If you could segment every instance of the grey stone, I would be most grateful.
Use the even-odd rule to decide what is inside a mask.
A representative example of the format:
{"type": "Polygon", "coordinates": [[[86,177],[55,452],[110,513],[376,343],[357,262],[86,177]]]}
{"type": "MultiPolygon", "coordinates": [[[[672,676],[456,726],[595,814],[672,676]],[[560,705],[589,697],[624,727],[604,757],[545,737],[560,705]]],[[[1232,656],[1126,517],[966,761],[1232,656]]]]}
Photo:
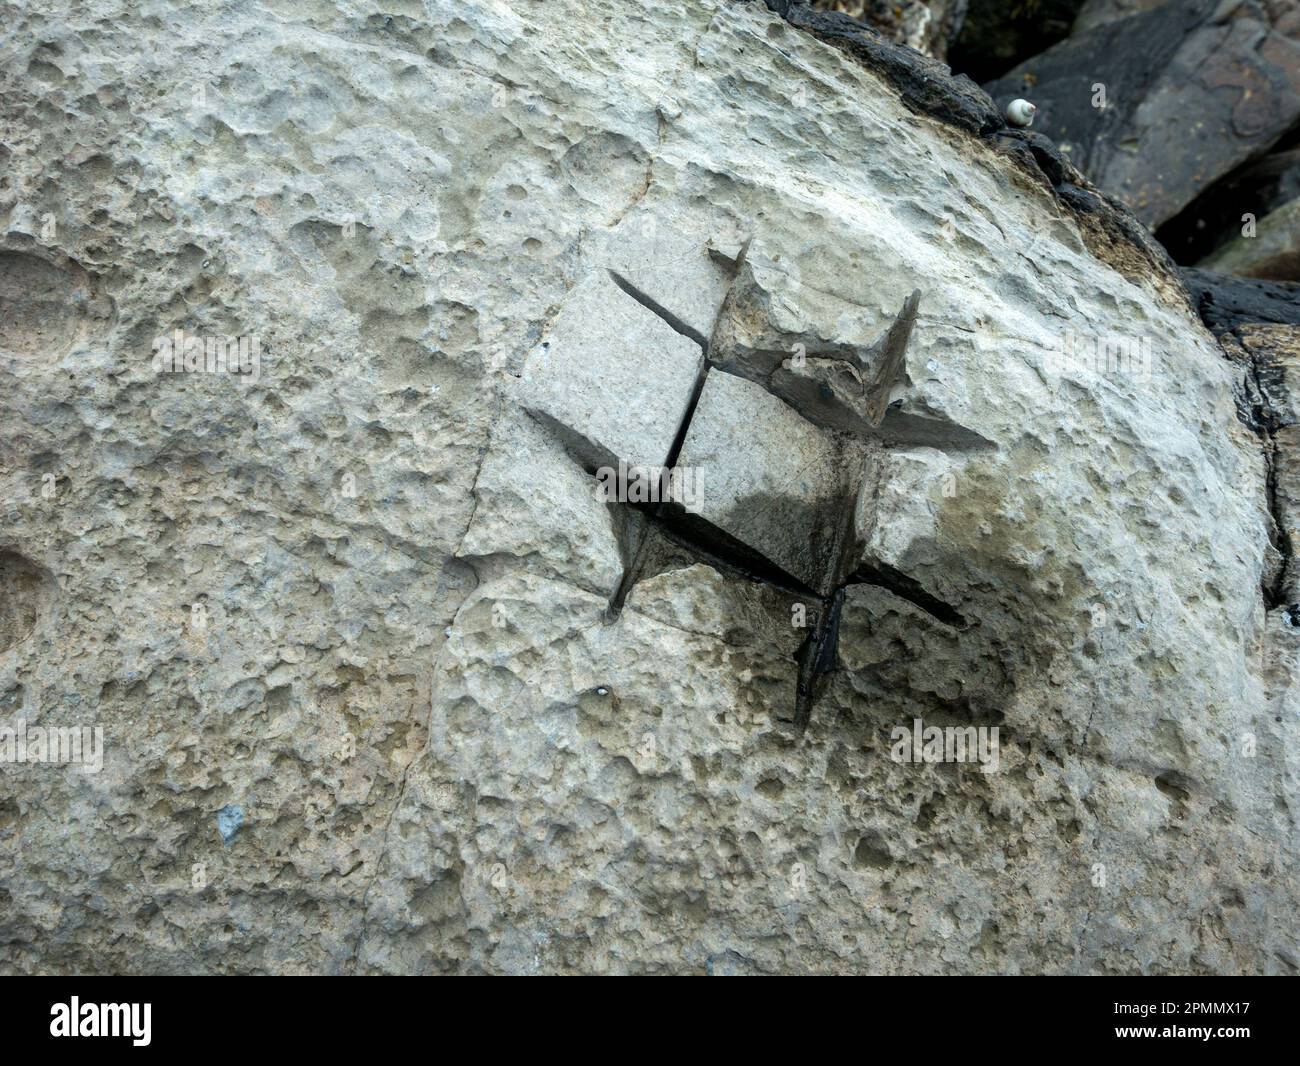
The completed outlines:
{"type": "Polygon", "coordinates": [[[704,359],[702,348],[626,293],[607,274],[595,273],[580,283],[568,297],[539,345],[532,350],[523,369],[520,402],[558,427],[582,462],[592,468],[616,464],[620,458],[635,467],[661,467],[667,462],[676,433],[686,415],[704,359]]]}
{"type": "Polygon", "coordinates": [[[1205,269],[1273,281],[1300,282],[1300,199],[1296,199],[1256,220],[1253,234],[1238,236],[1203,260],[1199,266],[1205,269]]]}
{"type": "Polygon", "coordinates": [[[846,453],[838,440],[797,414],[788,404],[749,380],[710,369],[676,466],[698,480],[701,495],[694,514],[820,594],[828,593],[837,583],[850,489],[850,471],[858,454],[846,453]]]}
{"type": "Polygon", "coordinates": [[[1300,119],[1300,33],[1293,5],[1211,0],[1174,0],[1148,10],[1080,32],[1019,66],[986,87],[1001,107],[1014,97],[1026,97],[1039,106],[1033,129],[1057,141],[1069,160],[1101,188],[1125,201],[1143,222],[1154,228],[1174,217],[1212,183],[1269,148],[1300,119]],[[1098,85],[1104,86],[1106,107],[1095,106],[1098,85]]]}
{"type": "Polygon", "coordinates": [[[493,426],[491,442],[472,489],[475,501],[472,518],[456,554],[461,559],[507,555],[533,564],[542,571],[598,593],[609,594],[620,580],[621,562],[608,508],[598,500],[593,481],[563,450],[558,443],[519,408],[504,410],[493,426]]]}
{"type": "Polygon", "coordinates": [[[906,348],[915,324],[920,295],[919,290],[911,295],[894,323],[866,352],[846,352],[847,357],[787,359],[772,372],[769,387],[807,417],[818,424],[869,439],[878,438],[889,431],[881,429],[891,400],[897,390],[901,394],[906,384],[906,348]]]}
{"type": "MultiPolygon", "coordinates": [[[[909,49],[804,8],[808,33],[756,3],[610,0],[415,5],[380,19],[339,3],[131,7],[94,19],[21,0],[6,7],[0,244],[0,724],[104,727],[102,773],[38,763],[0,764],[0,971],[7,973],[1292,973],[1300,959],[1296,751],[1297,639],[1275,589],[1267,435],[1238,416],[1246,370],[1197,319],[1176,276],[1096,225],[1119,216],[1096,198],[1084,214],[977,133],[998,118],[982,94],[909,49]],[[540,430],[521,409],[522,367],[587,278],[611,286],[596,304],[609,329],[656,339],[624,348],[606,378],[662,391],[662,351],[697,365],[608,274],[605,239],[641,210],[734,269],[745,241],[767,279],[749,331],[869,350],[916,288],[924,295],[882,428],[898,413],[978,434],[980,448],[879,441],[884,489],[844,590],[838,656],[801,734],[794,699],[816,597],[736,567],[664,522],[665,551],[611,619],[607,581],[628,508],[595,506],[593,479],[563,450],[561,417],[582,422],[607,455],[624,446],[662,463],[680,396],[645,426],[617,421],[624,394],[589,374],[540,430]],[[895,762],[890,733],[915,720],[1001,727],[1001,770],[895,762]],[[150,342],[175,330],[261,338],[261,378],[154,372],[150,342]],[[1157,338],[1158,369],[1144,378],[1042,362],[1065,332],[1157,338]],[[213,814],[238,803],[248,817],[224,847],[213,814]]],[[[801,448],[825,458],[824,428],[771,439],[735,411],[720,432],[752,479],[801,448]]],[[[1249,291],[1197,288],[1235,331],[1243,314],[1294,314],[1290,288],[1235,279],[1249,291]]],[[[808,553],[802,499],[767,550],[808,553]]]]}
{"type": "Polygon", "coordinates": [[[731,282],[732,267],[709,253],[709,235],[698,214],[680,213],[661,207],[636,211],[624,218],[602,241],[600,259],[626,290],[654,304],[678,323],[682,330],[707,345],[721,303],[731,282]]]}

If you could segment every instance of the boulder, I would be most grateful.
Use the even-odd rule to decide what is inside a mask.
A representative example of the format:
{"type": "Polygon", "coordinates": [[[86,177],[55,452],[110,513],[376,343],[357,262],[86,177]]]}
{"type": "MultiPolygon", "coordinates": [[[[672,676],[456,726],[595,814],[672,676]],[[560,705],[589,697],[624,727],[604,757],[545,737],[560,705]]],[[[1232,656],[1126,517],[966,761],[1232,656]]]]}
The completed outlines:
{"type": "MultiPolygon", "coordinates": [[[[18,0],[8,6],[0,208],[0,747],[17,727],[102,729],[101,765],[25,760],[0,765],[0,971],[15,974],[851,973],[1282,974],[1299,968],[1295,765],[1300,632],[1278,587],[1290,549],[1277,535],[1262,400],[1240,405],[1251,362],[1204,326],[1179,276],[1141,240],[1136,222],[1031,139],[1006,138],[989,97],[936,62],[831,13],[727,0],[428,3],[383,13],[343,2],[66,8],[18,0]],[[719,337],[804,339],[807,357],[887,369],[885,415],[861,434],[818,423],[796,394],[710,364],[719,337]],[[674,463],[714,465],[700,529],[665,508],[599,500],[593,462],[674,463]],[[156,347],[179,331],[197,340],[257,339],[257,373],[155,363],[156,347]],[[918,726],[998,741],[997,766],[939,746],[938,762],[898,754],[918,726]],[[879,347],[919,289],[905,345],[879,347]],[[845,533],[837,567],[830,518],[840,491],[845,533]]],[[[1243,30],[1223,22],[1198,47],[1243,30]]]]}
{"type": "Polygon", "coordinates": [[[1253,231],[1238,236],[1203,260],[1200,266],[1206,269],[1274,281],[1300,282],[1300,199],[1296,199],[1254,222],[1253,231]]]}
{"type": "Polygon", "coordinates": [[[1026,97],[1039,106],[1033,128],[1058,142],[1071,161],[1099,187],[1123,200],[1153,229],[1175,217],[1209,186],[1273,145],[1300,120],[1300,9],[1293,3],[1269,5],[1248,0],[1172,0],[1165,4],[1079,32],[985,86],[1001,106],[1014,97],[1026,97]]]}

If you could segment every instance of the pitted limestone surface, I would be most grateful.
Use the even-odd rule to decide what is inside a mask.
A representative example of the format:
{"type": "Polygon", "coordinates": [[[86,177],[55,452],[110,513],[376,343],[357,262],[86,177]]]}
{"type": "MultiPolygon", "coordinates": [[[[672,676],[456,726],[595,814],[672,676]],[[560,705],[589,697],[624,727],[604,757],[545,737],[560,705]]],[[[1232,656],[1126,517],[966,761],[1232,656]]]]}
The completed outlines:
{"type": "Polygon", "coordinates": [[[1267,464],[1234,403],[1242,372],[1145,257],[1096,251],[1118,220],[1099,199],[1085,218],[970,123],[931,117],[970,100],[933,67],[900,88],[846,43],[735,0],[555,0],[534,4],[432,0],[382,16],[353,1],[68,6],[10,0],[1,83],[0,300],[19,311],[0,331],[0,496],[16,606],[1,629],[0,706],[7,718],[105,727],[101,775],[9,764],[0,775],[0,971],[19,973],[1291,972],[1299,967],[1295,763],[1300,633],[1260,593],[1271,577],[1267,464]],[[924,291],[877,442],[852,503],[860,556],[847,560],[838,617],[787,575],[714,527],[600,503],[590,475],[559,443],[651,440],[650,462],[685,438],[676,400],[648,427],[606,417],[619,394],[583,379],[594,407],[537,423],[519,403],[524,365],[586,278],[609,281],[608,313],[650,316],[630,387],[665,390],[653,352],[726,358],[722,337],[812,364],[870,353],[916,288],[924,291]],[[915,719],[1002,726],[1001,771],[893,762],[889,735],[915,719]],[[175,331],[261,337],[261,381],[153,372],[150,339],[175,331]],[[1140,379],[1043,358],[1065,330],[1152,338],[1154,372],[1140,379]],[[637,522],[649,547],[617,619],[606,617],[637,522]],[[76,308],[72,345],[43,331],[55,303],[76,308]],[[804,732],[791,730],[791,697],[817,691],[804,732]],[[245,816],[227,844],[216,817],[229,806],[245,816]],[[817,674],[838,631],[839,669],[817,674]]]}

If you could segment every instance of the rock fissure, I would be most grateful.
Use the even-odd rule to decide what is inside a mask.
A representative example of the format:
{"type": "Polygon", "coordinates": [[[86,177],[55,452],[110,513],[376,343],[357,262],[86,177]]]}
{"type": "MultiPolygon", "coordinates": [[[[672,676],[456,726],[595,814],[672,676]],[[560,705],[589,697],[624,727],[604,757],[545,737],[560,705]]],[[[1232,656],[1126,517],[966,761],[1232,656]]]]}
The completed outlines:
{"type": "Polygon", "coordinates": [[[687,324],[651,297],[638,289],[626,278],[611,268],[608,275],[620,289],[661,319],[677,332],[698,344],[707,356],[708,348],[708,338],[687,324]]]}
{"type": "MultiPolygon", "coordinates": [[[[866,349],[844,343],[829,349],[850,380],[835,387],[818,381],[815,357],[811,376],[799,383],[805,364],[801,361],[775,365],[780,349],[760,355],[774,365],[766,374],[755,363],[755,349],[737,348],[734,325],[748,315],[738,282],[752,247],[753,236],[744,238],[733,255],[718,255],[712,241],[696,246],[695,261],[717,261],[727,278],[728,294],[714,316],[711,335],[724,338],[725,359],[713,359],[713,341],[616,268],[605,269],[620,297],[630,299],[678,335],[700,346],[696,369],[661,466],[643,475],[654,479],[652,501],[636,503],[622,521],[622,573],[606,607],[605,622],[615,622],[644,571],[654,536],[667,534],[751,578],[807,598],[813,616],[796,658],[795,723],[805,729],[825,676],[835,669],[838,623],[847,584],[871,582],[898,590],[937,618],[950,622],[961,617],[900,572],[858,568],[856,531],[858,498],[869,481],[873,500],[879,488],[868,468],[876,459],[862,448],[885,418],[893,391],[906,384],[906,351],[916,323],[921,293],[915,289],[881,335],[866,349]],[[700,505],[677,492],[677,477],[701,465],[724,484],[700,505]],[[757,459],[768,465],[754,468],[759,480],[736,479],[757,459]],[[737,428],[753,442],[735,438],[737,428]]],[[[615,442],[626,427],[611,423],[607,450],[566,412],[566,401],[548,398],[536,413],[557,432],[590,474],[602,455],[627,459],[631,449],[615,442]]],[[[565,341],[566,307],[551,322],[559,341],[543,340],[529,364],[536,378],[549,365],[574,366],[577,362],[565,341]]],[[[586,329],[601,312],[591,282],[569,295],[586,329]]],[[[606,360],[615,355],[621,340],[609,335],[610,349],[598,349],[600,330],[578,348],[606,360]]],[[[585,360],[575,373],[589,374],[585,360]]]]}
{"type": "Polygon", "coordinates": [[[864,565],[855,571],[845,583],[844,587],[859,584],[870,585],[884,589],[916,606],[941,623],[959,630],[967,629],[970,624],[954,607],[926,591],[917,580],[886,564],[864,565]]]}

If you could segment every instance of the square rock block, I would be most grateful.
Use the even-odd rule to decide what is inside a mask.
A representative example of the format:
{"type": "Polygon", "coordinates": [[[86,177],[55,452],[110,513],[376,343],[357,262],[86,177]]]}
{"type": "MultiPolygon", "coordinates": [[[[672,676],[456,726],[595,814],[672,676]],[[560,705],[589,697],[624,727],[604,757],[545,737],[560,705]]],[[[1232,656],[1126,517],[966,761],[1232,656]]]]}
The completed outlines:
{"type": "Polygon", "coordinates": [[[571,292],[542,342],[528,356],[521,377],[521,403],[556,428],[579,461],[592,470],[624,460],[632,467],[662,467],[667,461],[674,441],[691,402],[704,359],[702,348],[619,288],[604,272],[591,275],[571,292]]]}
{"type": "Polygon", "coordinates": [[[695,487],[692,521],[704,523],[736,542],[819,594],[828,594],[838,582],[842,542],[851,513],[850,492],[857,488],[857,478],[848,475],[862,463],[857,448],[843,449],[838,437],[803,418],[785,402],[752,381],[711,368],[686,435],[674,472],[695,487]]]}
{"type": "Polygon", "coordinates": [[[665,217],[649,212],[626,217],[608,238],[601,257],[605,265],[644,297],[652,301],[679,322],[683,332],[704,344],[708,343],[735,269],[734,264],[710,249],[708,239],[701,236],[702,230],[689,219],[665,217]]]}

